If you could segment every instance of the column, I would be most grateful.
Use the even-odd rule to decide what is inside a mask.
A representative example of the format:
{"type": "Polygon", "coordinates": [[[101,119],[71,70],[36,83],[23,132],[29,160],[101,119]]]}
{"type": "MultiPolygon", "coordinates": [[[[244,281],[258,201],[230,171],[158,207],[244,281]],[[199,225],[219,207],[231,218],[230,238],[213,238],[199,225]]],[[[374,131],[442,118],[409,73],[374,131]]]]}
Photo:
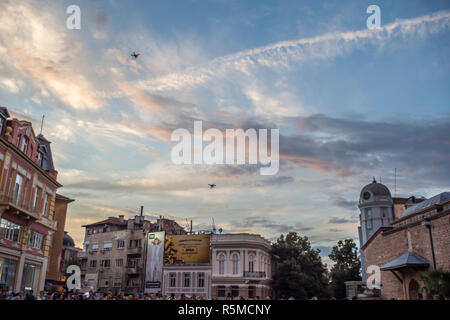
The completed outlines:
{"type": "MultiPolygon", "coordinates": [[[[44,290],[46,274],[48,263],[48,257],[46,257],[42,263],[40,273],[39,283],[38,287],[38,291],[42,291],[44,290]]],[[[37,292],[34,294],[36,295],[39,293],[37,292]]]]}
{"type": "Polygon", "coordinates": [[[19,292],[21,290],[20,288],[22,280],[24,263],[25,263],[25,253],[22,252],[19,259],[16,272],[16,278],[14,286],[14,289],[13,289],[15,293],[19,292]]]}

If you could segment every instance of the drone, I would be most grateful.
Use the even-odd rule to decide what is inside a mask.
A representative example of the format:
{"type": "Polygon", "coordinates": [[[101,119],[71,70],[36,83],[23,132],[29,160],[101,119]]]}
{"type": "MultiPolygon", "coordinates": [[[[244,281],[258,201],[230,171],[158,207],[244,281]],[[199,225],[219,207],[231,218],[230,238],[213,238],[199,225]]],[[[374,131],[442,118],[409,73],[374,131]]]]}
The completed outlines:
{"type": "Polygon", "coordinates": [[[136,59],[141,55],[138,53],[134,52],[131,54],[132,58],[133,56],[135,60],[136,59]]]}
{"type": "Polygon", "coordinates": [[[217,186],[216,185],[216,184],[208,184],[211,190],[212,189],[217,186]]]}

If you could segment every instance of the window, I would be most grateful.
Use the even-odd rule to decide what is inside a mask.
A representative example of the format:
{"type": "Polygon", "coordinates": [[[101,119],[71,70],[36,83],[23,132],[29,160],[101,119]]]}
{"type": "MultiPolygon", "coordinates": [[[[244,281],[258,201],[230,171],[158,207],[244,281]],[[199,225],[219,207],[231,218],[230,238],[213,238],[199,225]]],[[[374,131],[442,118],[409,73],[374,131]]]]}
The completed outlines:
{"type": "Polygon", "coordinates": [[[13,193],[13,202],[16,204],[18,204],[20,193],[23,181],[23,177],[19,174],[17,174],[15,183],[13,193]]]}
{"type": "Polygon", "coordinates": [[[33,207],[35,211],[36,209],[37,211],[38,207],[39,198],[41,194],[41,189],[38,187],[36,187],[35,190],[33,202],[33,207]]]}
{"type": "Polygon", "coordinates": [[[202,272],[198,274],[198,287],[200,288],[204,288],[205,286],[205,273],[202,272]]]}
{"type": "Polygon", "coordinates": [[[110,260],[108,259],[106,260],[101,260],[101,267],[108,268],[110,268],[110,260]]]}
{"type": "Polygon", "coordinates": [[[222,275],[225,273],[225,256],[224,254],[220,254],[219,257],[219,274],[222,275]]]}
{"type": "Polygon", "coordinates": [[[371,220],[373,218],[372,215],[372,210],[370,209],[366,209],[366,220],[371,220]]]}
{"type": "Polygon", "coordinates": [[[88,279],[88,287],[92,289],[94,288],[94,279],[88,279]]]}
{"type": "Polygon", "coordinates": [[[32,248],[41,249],[42,249],[42,247],[44,235],[36,232],[32,230],[28,239],[28,245],[32,247],[32,248]]]}
{"type": "Polygon", "coordinates": [[[184,273],[184,287],[190,287],[190,273],[184,273]]]}
{"type": "Polygon", "coordinates": [[[225,298],[225,294],[226,290],[225,286],[218,286],[218,297],[221,298],[225,298]]]}
{"type": "Polygon", "coordinates": [[[381,214],[383,219],[385,219],[387,215],[387,213],[386,215],[387,209],[383,207],[382,209],[381,207],[381,214]]]}
{"type": "Polygon", "coordinates": [[[21,237],[22,228],[23,227],[10,221],[5,219],[1,219],[0,226],[0,238],[5,238],[11,241],[19,242],[21,237]]]}
{"type": "Polygon", "coordinates": [[[238,274],[238,270],[239,260],[238,254],[234,253],[232,256],[233,273],[234,275],[238,274]]]}
{"type": "Polygon", "coordinates": [[[248,298],[253,298],[255,297],[256,287],[254,286],[249,286],[248,289],[248,298]]]}
{"type": "Polygon", "coordinates": [[[43,212],[42,212],[44,216],[47,216],[48,206],[49,196],[47,192],[44,197],[44,201],[43,212]]]}
{"type": "Polygon", "coordinates": [[[27,136],[23,136],[22,140],[21,149],[22,152],[26,153],[28,144],[28,138],[27,136]]]}
{"type": "Polygon", "coordinates": [[[121,279],[115,279],[113,285],[113,287],[117,287],[115,288],[121,287],[121,279]]]}
{"type": "Polygon", "coordinates": [[[239,287],[237,286],[231,286],[231,294],[233,298],[235,298],[239,296],[239,287]]]}
{"type": "Polygon", "coordinates": [[[409,250],[412,250],[412,246],[411,235],[409,231],[407,233],[407,246],[409,250]]]}
{"type": "Polygon", "coordinates": [[[95,260],[91,260],[90,263],[90,268],[96,268],[97,266],[97,261],[95,260]]]}
{"type": "Polygon", "coordinates": [[[116,259],[116,267],[122,267],[123,265],[123,259],[116,259]]]}
{"type": "Polygon", "coordinates": [[[119,239],[118,241],[117,239],[117,248],[118,248],[120,249],[125,247],[125,241],[123,239],[119,239]]]}
{"type": "Polygon", "coordinates": [[[251,255],[249,257],[249,272],[254,272],[254,257],[255,256],[251,255]]]}
{"type": "Polygon", "coordinates": [[[170,273],[169,276],[169,287],[176,287],[176,274],[174,273],[170,273]]]}
{"type": "Polygon", "coordinates": [[[111,250],[112,248],[112,241],[105,241],[103,244],[103,249],[106,250],[111,250]]]}
{"type": "Polygon", "coordinates": [[[38,152],[37,156],[37,160],[40,167],[41,166],[42,168],[42,163],[43,157],[41,152],[38,152]]]}
{"type": "Polygon", "coordinates": [[[93,243],[92,246],[92,251],[97,251],[99,247],[98,243],[93,243]]]}

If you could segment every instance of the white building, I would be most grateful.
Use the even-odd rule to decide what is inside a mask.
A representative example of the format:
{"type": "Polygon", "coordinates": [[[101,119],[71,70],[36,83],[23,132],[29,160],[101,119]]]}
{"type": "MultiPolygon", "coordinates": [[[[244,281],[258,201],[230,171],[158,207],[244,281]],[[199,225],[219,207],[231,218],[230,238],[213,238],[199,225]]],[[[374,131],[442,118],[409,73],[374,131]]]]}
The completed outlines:
{"type": "Polygon", "coordinates": [[[216,234],[212,235],[211,243],[212,249],[212,299],[224,299],[229,296],[235,297],[254,298],[258,296],[261,298],[271,294],[271,246],[270,242],[259,235],[243,233],[235,234],[216,234]]]}
{"type": "Polygon", "coordinates": [[[211,265],[165,265],[163,269],[163,294],[169,297],[173,294],[177,299],[183,294],[189,297],[194,296],[198,297],[202,296],[206,299],[211,299],[211,265]]]}

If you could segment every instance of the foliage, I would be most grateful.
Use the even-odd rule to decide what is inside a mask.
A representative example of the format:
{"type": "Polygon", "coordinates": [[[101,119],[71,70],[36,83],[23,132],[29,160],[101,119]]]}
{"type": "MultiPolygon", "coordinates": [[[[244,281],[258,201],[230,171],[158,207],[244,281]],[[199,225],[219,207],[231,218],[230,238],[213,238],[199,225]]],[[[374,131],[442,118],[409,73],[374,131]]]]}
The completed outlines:
{"type": "Polygon", "coordinates": [[[312,249],[307,237],[301,237],[295,232],[289,232],[286,236],[281,235],[273,245],[272,251],[277,261],[277,266],[275,274],[273,278],[273,287],[276,298],[287,298],[292,296],[296,299],[307,299],[316,296],[319,298],[329,298],[328,281],[326,274],[326,269],[321,260],[319,255],[320,251],[312,249]]]}
{"type": "Polygon", "coordinates": [[[344,241],[340,240],[337,245],[333,247],[332,251],[329,255],[329,258],[335,263],[330,272],[331,288],[336,299],[343,299],[346,295],[346,290],[345,281],[357,281],[361,280],[360,272],[361,266],[361,262],[358,253],[358,248],[351,238],[344,241]]]}
{"type": "Polygon", "coordinates": [[[450,272],[445,272],[440,268],[436,270],[430,270],[426,271],[421,274],[421,279],[424,285],[423,290],[425,291],[427,299],[432,299],[436,295],[443,297],[450,298],[450,272]]]}

